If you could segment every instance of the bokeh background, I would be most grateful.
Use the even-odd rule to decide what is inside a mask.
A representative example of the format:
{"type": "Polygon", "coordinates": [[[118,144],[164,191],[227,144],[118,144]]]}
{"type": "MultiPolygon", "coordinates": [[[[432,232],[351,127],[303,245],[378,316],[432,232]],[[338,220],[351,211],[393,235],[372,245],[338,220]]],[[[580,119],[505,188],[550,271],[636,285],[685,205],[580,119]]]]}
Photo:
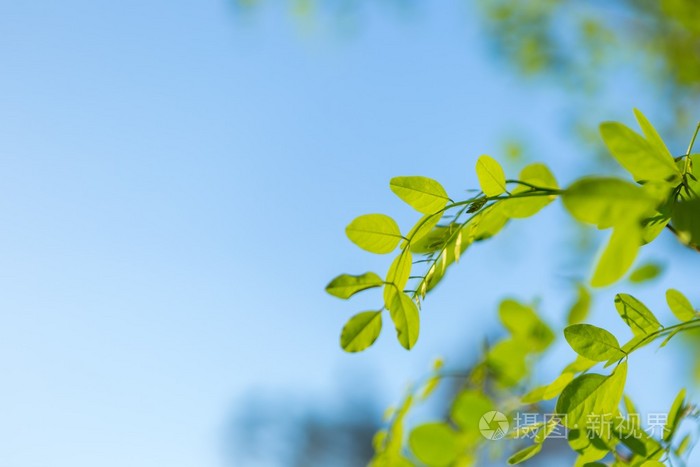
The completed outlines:
{"type": "MultiPolygon", "coordinates": [[[[338,345],[339,330],[352,313],[374,305],[369,297],[343,303],[323,293],[324,286],[334,275],[386,269],[388,260],[358,251],[344,236],[344,226],[359,213],[390,213],[406,228],[417,216],[387,189],[391,176],[420,174],[438,179],[454,197],[477,185],[473,163],[485,152],[502,161],[511,175],[527,162],[546,161],[563,184],[582,174],[617,171],[597,142],[596,123],[613,118],[632,124],[632,107],[640,107],[661,130],[674,154],[683,153],[700,113],[700,17],[692,1],[634,2],[443,2],[383,0],[200,2],[69,0],[62,2],[0,2],[0,375],[0,465],[9,467],[116,466],[362,465],[371,454],[370,440],[386,407],[398,401],[409,383],[424,375],[437,355],[456,368],[475,359],[485,338],[499,335],[495,306],[504,295],[539,303],[540,311],[556,330],[562,327],[578,281],[588,277],[600,235],[575,228],[556,203],[531,220],[513,223],[498,238],[474,247],[425,304],[419,345],[406,353],[387,329],[373,349],[349,356],[338,345]]],[[[650,285],[623,284],[598,292],[590,321],[627,335],[611,304],[615,291],[635,292],[665,321],[672,319],[663,302],[663,291],[673,284],[698,304],[698,259],[666,235],[642,252],[641,260],[664,265],[664,274],[650,285]]],[[[697,396],[693,343],[678,341],[662,353],[648,348],[630,363],[630,393],[645,412],[666,412],[680,383],[697,396]]],[[[574,354],[560,341],[558,350],[537,368],[538,379],[549,380],[574,354]]],[[[414,414],[416,421],[440,409],[439,401],[414,414]]]]}

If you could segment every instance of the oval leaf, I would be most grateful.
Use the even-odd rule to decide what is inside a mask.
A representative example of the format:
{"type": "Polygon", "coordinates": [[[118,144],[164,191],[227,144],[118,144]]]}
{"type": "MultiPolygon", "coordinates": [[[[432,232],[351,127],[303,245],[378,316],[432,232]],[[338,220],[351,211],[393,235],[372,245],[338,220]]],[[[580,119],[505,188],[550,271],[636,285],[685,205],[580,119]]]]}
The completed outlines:
{"type": "Polygon", "coordinates": [[[382,326],[382,319],[380,311],[366,311],[358,314],[354,316],[347,322],[342,331],[340,340],[342,348],[348,352],[358,352],[364,350],[372,345],[380,334],[382,326]]]}
{"type": "Polygon", "coordinates": [[[498,196],[506,191],[506,181],[504,172],[500,164],[494,159],[487,155],[481,155],[477,161],[476,166],[476,172],[480,186],[485,195],[489,197],[498,196]]]}
{"type": "Polygon", "coordinates": [[[525,448],[517,452],[511,456],[508,460],[508,464],[513,465],[518,464],[527,460],[531,458],[540,452],[542,448],[542,444],[538,443],[525,448]]]}
{"type": "Polygon", "coordinates": [[[690,302],[680,291],[673,289],[669,289],[666,293],[666,299],[669,307],[676,317],[683,322],[691,320],[695,317],[696,314],[690,302]]]}
{"type": "Polygon", "coordinates": [[[659,276],[662,271],[662,267],[655,263],[647,263],[636,268],[629,276],[629,280],[634,283],[640,283],[652,280],[659,276]]]}
{"type": "Polygon", "coordinates": [[[451,464],[456,458],[459,452],[459,448],[456,434],[449,426],[444,423],[435,422],[420,425],[413,429],[409,436],[409,444],[412,451],[419,460],[430,466],[443,466],[451,464]]]}
{"type": "Polygon", "coordinates": [[[356,217],[346,228],[346,234],[351,241],[361,248],[367,251],[378,254],[386,254],[391,252],[395,249],[402,238],[398,225],[391,217],[383,214],[369,214],[356,217]]]}
{"type": "Polygon", "coordinates": [[[641,136],[621,123],[613,122],[606,122],[601,125],[600,129],[603,140],[613,156],[634,178],[638,182],[658,180],[665,181],[680,181],[680,172],[677,168],[672,157],[664,153],[641,136]]]}
{"type": "Polygon", "coordinates": [[[419,313],[415,302],[406,293],[397,293],[394,297],[389,309],[391,317],[396,329],[398,339],[401,345],[409,351],[417,342],[419,331],[419,313]]]}
{"type": "Polygon", "coordinates": [[[615,306],[619,314],[625,322],[631,329],[635,335],[645,335],[656,331],[662,327],[660,323],[649,309],[641,302],[632,296],[627,294],[618,294],[615,298],[615,306]]]}
{"type": "Polygon", "coordinates": [[[574,350],[580,355],[591,360],[599,362],[617,358],[622,358],[626,355],[621,351],[620,346],[615,336],[606,330],[589,324],[575,324],[565,328],[564,333],[567,341],[574,350]]]}
{"type": "Polygon", "coordinates": [[[385,305],[388,309],[392,303],[394,296],[398,293],[402,293],[409,279],[412,267],[412,254],[407,250],[403,250],[393,261],[387,273],[386,282],[384,289],[384,297],[385,305]]]}
{"type": "Polygon", "coordinates": [[[347,299],[359,292],[367,289],[381,286],[384,282],[378,275],[372,272],[368,272],[361,275],[356,275],[342,274],[333,279],[326,287],[326,292],[341,299],[347,299]]]}
{"type": "Polygon", "coordinates": [[[433,214],[443,209],[449,200],[447,193],[439,182],[428,177],[416,176],[393,177],[390,182],[390,188],[395,194],[405,202],[418,211],[425,214],[433,214]]]}

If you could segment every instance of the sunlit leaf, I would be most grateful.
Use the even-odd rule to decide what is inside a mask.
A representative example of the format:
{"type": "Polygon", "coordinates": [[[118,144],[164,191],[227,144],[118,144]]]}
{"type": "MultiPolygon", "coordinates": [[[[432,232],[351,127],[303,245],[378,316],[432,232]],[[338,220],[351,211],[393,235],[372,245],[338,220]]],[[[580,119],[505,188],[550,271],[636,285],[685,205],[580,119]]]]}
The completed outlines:
{"type": "Polygon", "coordinates": [[[407,250],[403,250],[393,261],[387,273],[386,282],[383,293],[385,306],[389,308],[394,298],[397,293],[402,293],[405,288],[411,274],[412,262],[412,254],[407,250]]]}
{"type": "Polygon", "coordinates": [[[613,156],[633,177],[638,182],[654,180],[671,180],[676,181],[680,180],[680,173],[670,155],[666,154],[650,143],[641,136],[621,123],[607,122],[600,125],[601,135],[606,145],[613,156]]]}
{"type": "Polygon", "coordinates": [[[633,270],[629,277],[629,280],[634,283],[640,283],[648,281],[654,279],[659,276],[662,271],[662,267],[655,263],[646,263],[633,270]]]}
{"type": "Polygon", "coordinates": [[[619,314],[625,322],[631,329],[635,335],[649,334],[656,331],[661,328],[661,325],[651,311],[640,301],[628,294],[618,294],[615,298],[615,306],[619,314]]]}
{"type": "Polygon", "coordinates": [[[364,350],[373,344],[381,332],[382,324],[381,312],[377,311],[366,311],[358,314],[352,317],[343,328],[340,340],[342,348],[348,352],[358,352],[364,350]]]}
{"type": "Polygon", "coordinates": [[[564,331],[565,338],[572,348],[579,354],[591,360],[601,362],[616,358],[622,358],[626,355],[621,351],[620,346],[615,336],[606,330],[589,324],[575,324],[567,327],[564,331]]]}
{"type": "MultiPolygon", "coordinates": [[[[552,195],[545,196],[514,198],[503,201],[504,207],[504,213],[511,218],[524,218],[532,216],[554,200],[557,196],[552,195]]],[[[519,176],[519,180],[528,184],[542,188],[553,189],[558,189],[558,185],[554,177],[546,165],[540,163],[536,163],[527,166],[522,170],[519,176]]],[[[519,185],[510,192],[514,195],[533,190],[532,188],[524,185],[519,185]]]]}
{"type": "Polygon", "coordinates": [[[542,445],[538,443],[525,448],[512,455],[508,460],[508,464],[513,465],[518,464],[527,460],[531,458],[540,452],[542,448],[542,445]]]}
{"type": "Polygon", "coordinates": [[[412,244],[419,241],[431,233],[440,220],[442,215],[440,212],[436,214],[426,214],[417,222],[408,234],[407,237],[412,244]]]}
{"type": "Polygon", "coordinates": [[[481,436],[479,427],[479,423],[482,416],[491,411],[496,410],[493,402],[485,395],[477,390],[467,389],[459,393],[453,404],[450,414],[451,418],[461,429],[466,436],[478,440],[481,436]]]}
{"type": "Polygon", "coordinates": [[[384,254],[392,252],[396,247],[402,238],[399,228],[395,221],[389,216],[382,214],[369,214],[360,216],[353,220],[346,228],[346,234],[351,241],[361,248],[373,253],[384,254]]]}
{"type": "Polygon", "coordinates": [[[577,299],[571,307],[568,314],[567,321],[568,325],[580,323],[586,319],[590,310],[592,298],[590,293],[586,287],[581,284],[577,286],[578,294],[577,299]]]}
{"type": "Polygon", "coordinates": [[[481,155],[477,161],[476,166],[476,172],[480,186],[485,195],[489,197],[498,196],[506,191],[506,181],[504,172],[500,164],[494,159],[487,155],[481,155]]]}
{"type": "Polygon", "coordinates": [[[425,214],[433,214],[443,209],[449,200],[448,195],[440,183],[427,177],[419,176],[403,176],[392,178],[390,182],[390,188],[398,197],[418,211],[425,214]]]}
{"type": "Polygon", "coordinates": [[[673,157],[662,139],[656,130],[640,110],[634,108],[634,113],[638,123],[643,132],[646,139],[655,149],[659,154],[663,155],[666,160],[670,159],[673,160],[673,157]]]}
{"type": "Polygon", "coordinates": [[[641,232],[638,224],[632,223],[619,224],[614,227],[608,243],[602,253],[595,268],[591,281],[591,286],[596,287],[602,287],[610,285],[624,276],[624,275],[634,262],[641,246],[641,232]]]}
{"type": "Polygon", "coordinates": [[[457,457],[459,450],[457,435],[451,427],[444,423],[436,422],[419,425],[414,428],[409,435],[409,445],[414,455],[421,461],[430,466],[444,466],[452,463],[457,457]]]}
{"type": "Polygon", "coordinates": [[[686,394],[685,388],[683,387],[677,395],[669,411],[664,429],[664,435],[663,437],[665,441],[670,441],[675,433],[681,421],[683,413],[686,394]]]}
{"type": "Polygon", "coordinates": [[[693,319],[696,315],[691,303],[680,291],[673,289],[669,289],[666,293],[666,297],[667,303],[670,309],[679,320],[683,322],[693,319]]]}
{"type": "Polygon", "coordinates": [[[348,299],[353,295],[363,290],[376,287],[383,285],[383,281],[376,273],[368,272],[361,275],[354,275],[342,274],[333,279],[326,287],[326,292],[342,299],[348,299]]]}
{"type": "Polygon", "coordinates": [[[579,428],[587,426],[587,415],[592,414],[602,415],[615,413],[623,393],[628,365],[623,361],[610,376],[591,373],[582,375],[573,380],[562,392],[556,404],[556,413],[566,415],[564,421],[569,428],[579,428]]]}
{"type": "Polygon", "coordinates": [[[409,351],[414,346],[418,338],[419,330],[419,313],[415,302],[406,293],[397,293],[394,298],[389,309],[391,317],[396,329],[398,339],[401,345],[409,351]]]}
{"type": "Polygon", "coordinates": [[[657,201],[640,187],[616,178],[585,177],[575,182],[562,193],[562,200],[565,207],[574,218],[582,222],[596,225],[599,229],[604,229],[623,223],[628,223],[641,219],[644,215],[653,211],[657,201]]]}
{"type": "Polygon", "coordinates": [[[513,337],[525,343],[534,350],[541,351],[547,348],[554,341],[554,335],[550,328],[540,319],[532,308],[524,305],[512,299],[507,299],[502,301],[499,307],[499,316],[505,328],[509,330],[513,337]]]}

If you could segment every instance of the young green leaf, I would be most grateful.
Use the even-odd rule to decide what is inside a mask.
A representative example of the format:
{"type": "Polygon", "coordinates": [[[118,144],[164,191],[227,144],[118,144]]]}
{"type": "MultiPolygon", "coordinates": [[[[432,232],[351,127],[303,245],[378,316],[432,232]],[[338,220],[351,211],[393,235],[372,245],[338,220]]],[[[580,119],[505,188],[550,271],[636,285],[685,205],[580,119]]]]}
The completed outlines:
{"type": "Polygon", "coordinates": [[[527,344],[532,350],[541,351],[547,348],[554,341],[554,335],[550,328],[540,319],[532,308],[524,305],[512,299],[507,299],[502,301],[499,307],[499,316],[505,328],[508,329],[514,338],[527,344]]]}
{"type": "MultiPolygon", "coordinates": [[[[552,195],[548,196],[538,196],[508,199],[503,201],[505,214],[510,218],[526,218],[535,214],[554,200],[557,196],[552,195]]],[[[539,163],[527,165],[522,171],[519,176],[519,180],[528,184],[542,188],[553,189],[558,189],[558,185],[554,177],[546,165],[539,163]]],[[[514,195],[532,190],[531,186],[523,185],[519,185],[510,192],[514,195]]]]}
{"type": "Polygon", "coordinates": [[[412,266],[412,254],[407,250],[403,250],[393,261],[387,273],[383,296],[384,296],[385,307],[389,308],[392,303],[394,296],[398,293],[402,293],[409,279],[412,266]]]}
{"type": "Polygon", "coordinates": [[[670,441],[675,433],[682,419],[684,407],[686,392],[684,387],[678,394],[675,399],[668,414],[666,424],[664,428],[664,441],[670,441]]]}
{"type": "Polygon", "coordinates": [[[695,198],[690,200],[675,203],[673,207],[672,220],[673,227],[677,233],[678,239],[684,244],[696,247],[700,246],[700,198],[695,198]]]}
{"type": "Polygon", "coordinates": [[[506,181],[504,172],[500,164],[494,159],[487,155],[481,155],[477,161],[476,166],[476,172],[480,186],[485,195],[489,197],[498,196],[506,191],[506,181]]]}
{"type": "Polygon", "coordinates": [[[378,275],[372,272],[368,272],[361,275],[356,275],[342,274],[333,279],[326,287],[326,292],[341,299],[347,299],[359,292],[367,289],[381,286],[384,282],[378,275]]]}
{"type": "MultiPolygon", "coordinates": [[[[408,240],[412,245],[418,242],[432,232],[435,227],[442,217],[442,213],[436,213],[434,214],[427,214],[422,217],[419,220],[409,232],[407,236],[408,240]]],[[[404,244],[402,244],[402,248],[404,248],[404,244]]]]}
{"type": "Polygon", "coordinates": [[[531,458],[540,452],[542,448],[542,444],[537,443],[523,449],[517,452],[511,456],[508,460],[508,465],[513,465],[518,464],[527,460],[531,458]]]}
{"type": "Polygon", "coordinates": [[[425,214],[433,214],[443,209],[449,200],[447,193],[439,182],[430,178],[421,176],[403,176],[392,178],[390,182],[390,188],[398,197],[418,211],[425,214]]]}
{"type": "Polygon", "coordinates": [[[579,283],[578,288],[578,295],[576,300],[569,310],[567,321],[568,325],[580,323],[585,320],[589,313],[592,299],[591,295],[587,288],[583,285],[579,283]]]}
{"type": "Polygon", "coordinates": [[[679,182],[681,175],[671,156],[660,151],[641,136],[621,123],[607,122],[600,126],[601,135],[610,152],[614,157],[634,178],[638,182],[657,180],[679,182]]]}
{"type": "Polygon", "coordinates": [[[615,306],[619,314],[625,322],[631,329],[635,335],[645,335],[656,331],[662,327],[660,323],[649,309],[640,301],[628,294],[618,294],[615,298],[615,306]]]}
{"type": "Polygon", "coordinates": [[[628,222],[624,224],[619,224],[614,227],[611,237],[602,254],[597,264],[591,280],[591,287],[604,287],[610,285],[623,277],[629,268],[633,264],[636,257],[641,246],[641,231],[637,223],[628,222]]]}
{"type": "Polygon", "coordinates": [[[565,338],[572,348],[580,355],[591,360],[599,362],[605,361],[616,358],[621,359],[626,355],[621,351],[620,346],[615,336],[606,330],[589,324],[575,324],[567,327],[564,331],[565,338]]]}
{"type": "Polygon", "coordinates": [[[585,177],[575,182],[562,193],[562,200],[565,207],[573,217],[581,222],[592,224],[601,229],[605,229],[623,223],[628,224],[632,222],[641,220],[646,214],[653,213],[656,205],[656,199],[640,187],[616,178],[585,177]]]}
{"type": "Polygon", "coordinates": [[[664,158],[673,160],[673,157],[662,139],[656,130],[640,110],[635,108],[634,111],[637,121],[645,136],[647,141],[652,145],[659,154],[663,155],[664,158]]]}
{"type": "Polygon", "coordinates": [[[351,241],[361,248],[367,251],[378,254],[386,254],[391,252],[395,249],[402,238],[399,228],[395,221],[389,216],[381,214],[370,214],[360,216],[353,220],[346,228],[346,234],[351,241]]]}
{"type": "Polygon", "coordinates": [[[415,302],[406,294],[402,292],[395,295],[389,309],[391,317],[396,329],[399,342],[405,349],[409,350],[414,346],[417,341],[419,332],[419,313],[415,302]]]}
{"type": "Polygon", "coordinates": [[[586,428],[589,414],[602,415],[607,415],[615,413],[622,396],[626,379],[627,363],[623,361],[610,376],[591,373],[582,375],[573,380],[562,392],[556,404],[556,413],[566,415],[564,422],[570,428],[586,428]]]}
{"type": "Polygon", "coordinates": [[[380,334],[382,326],[382,319],[380,311],[369,311],[362,312],[354,316],[347,322],[342,331],[340,340],[341,346],[346,352],[358,352],[364,350],[372,345],[380,334]]]}
{"type": "Polygon", "coordinates": [[[454,402],[449,415],[456,425],[460,427],[463,434],[470,439],[478,439],[481,437],[479,425],[482,416],[487,413],[495,410],[494,403],[483,393],[474,389],[465,389],[459,393],[454,402]]]}
{"type": "Polygon", "coordinates": [[[667,303],[670,309],[679,320],[683,322],[691,320],[695,317],[696,314],[690,302],[680,291],[673,289],[668,289],[666,292],[666,297],[667,303]]]}
{"type": "Polygon", "coordinates": [[[640,266],[633,271],[632,272],[629,277],[629,280],[634,283],[640,283],[652,280],[659,276],[662,271],[662,267],[655,263],[647,263],[640,266]]]}
{"type": "Polygon", "coordinates": [[[414,428],[409,435],[409,445],[414,455],[421,461],[430,466],[445,466],[450,464],[456,459],[459,452],[459,446],[456,433],[451,427],[444,423],[436,422],[419,425],[414,428]]]}

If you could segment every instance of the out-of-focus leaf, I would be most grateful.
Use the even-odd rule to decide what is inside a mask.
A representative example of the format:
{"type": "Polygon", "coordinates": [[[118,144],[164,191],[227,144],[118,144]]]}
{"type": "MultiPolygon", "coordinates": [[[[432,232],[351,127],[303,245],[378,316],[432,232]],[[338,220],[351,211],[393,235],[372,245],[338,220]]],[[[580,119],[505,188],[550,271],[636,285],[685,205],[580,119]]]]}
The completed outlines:
{"type": "Polygon", "coordinates": [[[590,310],[592,298],[590,293],[584,285],[580,284],[577,286],[578,294],[577,299],[571,307],[568,314],[567,323],[570,325],[580,323],[586,319],[590,310]]]}
{"type": "Polygon", "coordinates": [[[614,227],[611,237],[602,254],[595,268],[591,281],[591,286],[596,287],[602,287],[610,285],[624,276],[624,275],[634,262],[641,246],[641,232],[638,224],[632,223],[619,224],[614,227]]]}
{"type": "Polygon", "coordinates": [[[537,351],[541,351],[547,348],[554,340],[554,335],[550,328],[541,320],[532,308],[524,305],[512,299],[507,299],[502,301],[499,307],[499,316],[505,328],[509,330],[514,339],[520,340],[533,350],[537,351]]]}
{"type": "Polygon", "coordinates": [[[420,425],[414,428],[409,435],[409,445],[412,451],[419,460],[430,466],[445,466],[451,464],[456,458],[459,452],[459,448],[457,439],[457,435],[453,429],[445,423],[437,422],[433,422],[420,425]]]}
{"type": "Polygon", "coordinates": [[[652,280],[659,276],[663,270],[661,266],[655,263],[646,263],[633,270],[629,277],[629,280],[634,283],[640,283],[652,280]]]}
{"type": "Polygon", "coordinates": [[[542,445],[538,443],[527,447],[517,452],[511,456],[508,460],[508,464],[513,465],[518,464],[527,460],[531,458],[540,452],[542,448],[542,445]]]}

